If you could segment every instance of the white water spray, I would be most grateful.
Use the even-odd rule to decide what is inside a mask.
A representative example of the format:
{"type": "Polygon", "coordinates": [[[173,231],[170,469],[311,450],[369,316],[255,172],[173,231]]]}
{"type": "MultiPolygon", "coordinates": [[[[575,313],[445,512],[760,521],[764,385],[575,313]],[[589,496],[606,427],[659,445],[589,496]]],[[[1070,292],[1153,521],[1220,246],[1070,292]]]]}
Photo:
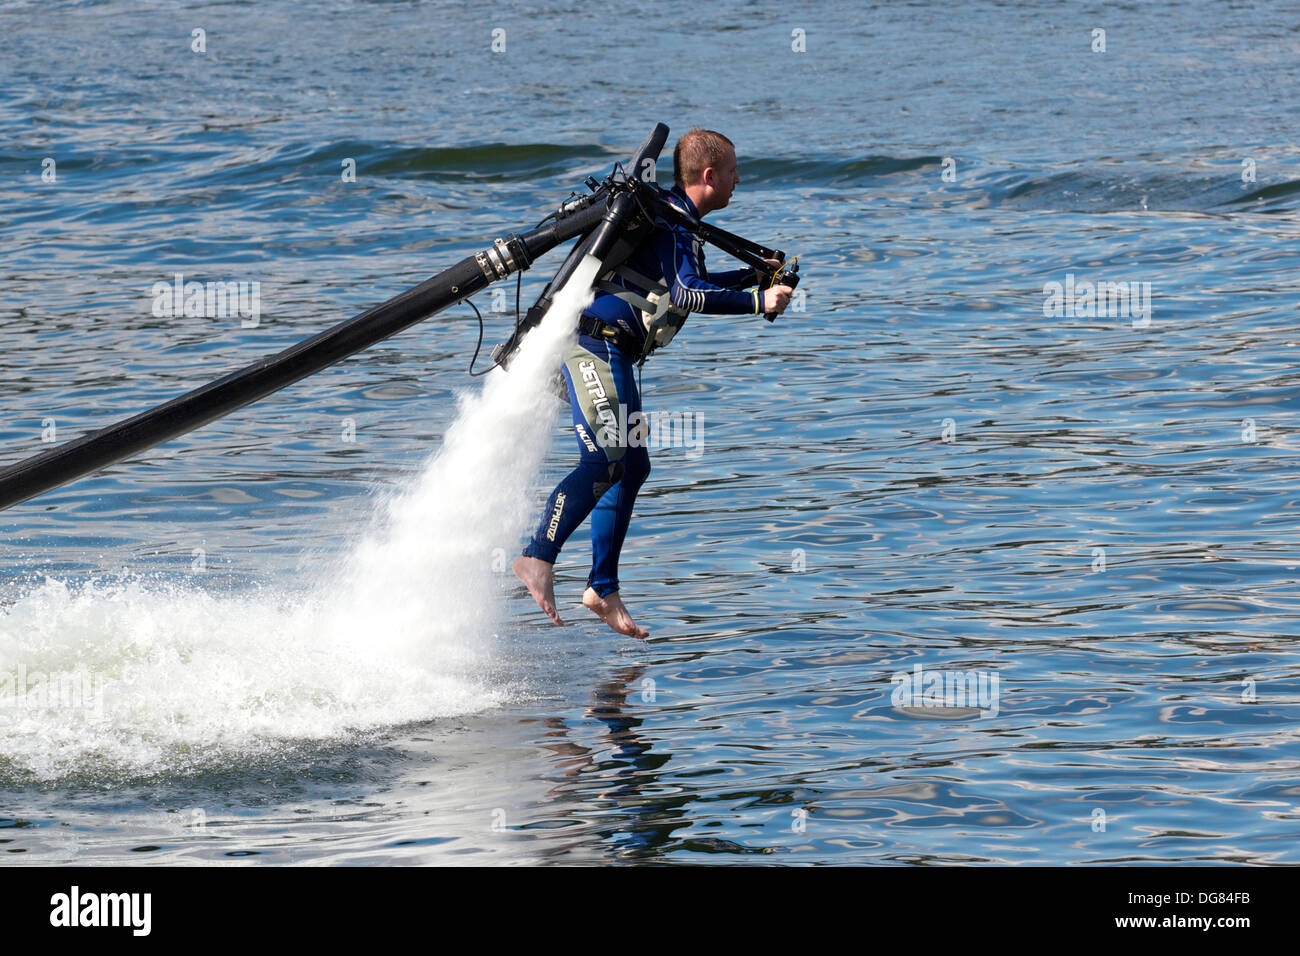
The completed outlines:
{"type": "Polygon", "coordinates": [[[415,640],[446,648],[463,646],[457,639],[483,633],[490,622],[497,588],[489,571],[493,553],[499,548],[511,557],[525,525],[537,519],[528,489],[551,441],[557,400],[546,386],[574,338],[577,315],[591,299],[590,287],[600,266],[597,260],[586,257],[512,362],[509,374],[493,374],[482,391],[462,396],[459,415],[446,434],[441,452],[408,489],[389,503],[388,532],[357,547],[341,584],[347,591],[333,625],[346,634],[369,632],[373,639],[399,645],[415,640]],[[377,622],[375,608],[385,609],[377,622]]]}
{"type": "Polygon", "coordinates": [[[386,500],[386,522],[301,598],[271,587],[251,594],[217,595],[182,586],[146,587],[138,582],[73,589],[51,578],[0,612],[0,773],[51,779],[81,771],[163,773],[239,762],[288,742],[329,739],[355,731],[478,711],[506,701],[511,693],[489,678],[492,625],[500,609],[499,579],[492,569],[493,556],[511,555],[534,515],[529,488],[548,448],[557,401],[546,386],[573,338],[577,315],[589,301],[599,263],[587,256],[555,299],[540,325],[525,338],[508,374],[494,371],[481,391],[464,394],[443,446],[408,487],[386,500]]]}

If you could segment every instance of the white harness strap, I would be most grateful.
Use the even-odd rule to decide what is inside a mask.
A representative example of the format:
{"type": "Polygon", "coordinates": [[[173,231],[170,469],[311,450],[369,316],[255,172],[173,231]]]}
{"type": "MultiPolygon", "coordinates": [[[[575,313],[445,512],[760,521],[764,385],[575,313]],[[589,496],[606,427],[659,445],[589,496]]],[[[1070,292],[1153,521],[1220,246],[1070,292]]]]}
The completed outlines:
{"type": "Polygon", "coordinates": [[[670,343],[685,322],[689,311],[673,306],[667,285],[663,279],[651,279],[624,265],[617,267],[595,284],[598,290],[620,298],[639,310],[647,335],[648,353],[670,343]],[[607,280],[616,275],[634,285],[648,290],[645,296],[607,280]]]}

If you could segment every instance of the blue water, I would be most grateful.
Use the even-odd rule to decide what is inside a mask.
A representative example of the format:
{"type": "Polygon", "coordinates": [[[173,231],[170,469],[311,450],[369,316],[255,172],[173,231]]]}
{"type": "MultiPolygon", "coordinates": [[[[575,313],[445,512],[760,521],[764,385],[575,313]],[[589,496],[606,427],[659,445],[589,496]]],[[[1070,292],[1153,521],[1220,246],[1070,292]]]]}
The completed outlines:
{"type": "MultiPolygon", "coordinates": [[[[742,184],[718,224],[799,254],[806,299],[780,320],[699,316],[644,371],[646,406],[701,415],[703,450],[658,449],[623,558],[623,590],[650,641],[616,637],[577,606],[587,571],[581,531],[557,569],[564,629],[553,628],[505,571],[496,575],[492,634],[448,648],[444,671],[405,675],[383,648],[385,607],[353,609],[377,623],[319,660],[277,629],[303,594],[340,571],[388,491],[409,486],[454,420],[479,328],[469,308],[453,309],[224,420],[0,514],[0,676],[82,669],[111,690],[103,712],[0,706],[0,845],[14,862],[520,863],[1300,863],[1296,661],[1300,496],[1295,490],[1300,210],[1300,9],[1293,5],[826,4],[808,12],[765,1],[733,5],[647,4],[620,13],[555,3],[474,12],[459,4],[10,4],[0,7],[0,463],[40,453],[49,419],[60,441],[111,423],[304,339],[526,225],[633,150],[655,123],[719,128],[737,143],[742,184]],[[179,272],[188,279],[260,281],[263,313],[255,329],[228,318],[154,316],[149,289],[179,272]],[[1148,321],[1115,314],[1044,315],[1045,285],[1075,280],[1151,284],[1148,321]],[[982,708],[899,704],[893,691],[916,669],[997,677],[997,699],[982,708]]],[[[573,444],[558,416],[534,505],[572,464],[573,444]]],[[[511,324],[504,303],[480,296],[492,342],[511,324]]],[[[526,304],[549,276],[556,252],[524,278],[526,304]]]]}

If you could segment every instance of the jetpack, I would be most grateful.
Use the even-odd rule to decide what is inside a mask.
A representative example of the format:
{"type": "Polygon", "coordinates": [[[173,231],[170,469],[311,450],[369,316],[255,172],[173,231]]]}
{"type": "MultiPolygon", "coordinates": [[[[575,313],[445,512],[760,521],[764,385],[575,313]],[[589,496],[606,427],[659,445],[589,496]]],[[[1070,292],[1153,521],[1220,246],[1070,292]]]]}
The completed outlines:
{"type": "Polygon", "coordinates": [[[625,260],[659,218],[682,222],[703,238],[749,264],[770,280],[793,286],[798,272],[771,269],[764,259],[785,260],[784,254],[698,222],[664,201],[654,181],[655,166],[670,130],[659,123],[625,168],[619,163],[605,180],[587,179],[588,195],[573,195],[529,232],[511,234],[399,295],[289,348],[125,420],[0,469],[0,511],[207,424],[306,377],[473,296],[492,283],[525,270],[556,246],[576,237],[575,247],[524,318],[516,316],[515,327],[507,342],[496,351],[504,366],[527,331],[537,324],[584,254],[590,253],[602,263],[602,277],[625,260]]]}
{"type": "MultiPolygon", "coordinates": [[[[525,334],[539,323],[550,307],[554,294],[564,287],[575,268],[589,253],[602,262],[602,269],[597,280],[605,279],[633,253],[651,230],[661,223],[680,226],[755,269],[765,287],[784,285],[794,289],[799,281],[797,258],[787,263],[784,251],[767,247],[695,218],[667,200],[667,193],[656,184],[655,163],[639,153],[630,170],[616,169],[604,183],[598,184],[589,178],[587,185],[592,191],[607,190],[606,213],[599,223],[581,236],[557,272],[522,319],[517,314],[515,328],[507,340],[492,350],[494,364],[506,368],[525,334]],[[768,260],[776,260],[780,265],[773,269],[768,260]]],[[[653,141],[661,130],[666,138],[667,128],[659,123],[647,144],[653,141]]],[[[775,321],[777,313],[764,313],[769,322],[775,321]]]]}

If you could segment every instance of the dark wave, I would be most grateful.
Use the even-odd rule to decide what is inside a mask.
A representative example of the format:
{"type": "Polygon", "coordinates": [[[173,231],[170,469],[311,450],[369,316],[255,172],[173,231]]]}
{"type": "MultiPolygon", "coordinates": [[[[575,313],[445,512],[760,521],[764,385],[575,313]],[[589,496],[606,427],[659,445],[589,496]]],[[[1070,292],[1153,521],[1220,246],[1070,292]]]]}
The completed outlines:
{"type": "Polygon", "coordinates": [[[1243,194],[1243,185],[1234,173],[1218,176],[1187,174],[1150,169],[1114,173],[1092,169],[1076,169],[1042,176],[1003,172],[974,178],[967,188],[990,205],[1044,210],[1095,213],[1125,211],[1246,211],[1239,208],[1250,203],[1249,211],[1272,213],[1294,208],[1300,191],[1300,183],[1290,181],[1274,184],[1243,194]]]}
{"type": "Polygon", "coordinates": [[[1262,187],[1232,200],[1225,204],[1241,204],[1252,203],[1264,207],[1261,211],[1274,211],[1295,206],[1294,198],[1300,195],[1300,181],[1295,179],[1262,187]]]}
{"type": "MultiPolygon", "coordinates": [[[[334,163],[346,156],[367,156],[366,169],[372,173],[438,178],[466,178],[523,181],[574,172],[589,165],[611,165],[624,157],[620,150],[594,144],[561,145],[555,144],[491,144],[456,147],[377,150],[369,145],[343,143],[320,151],[313,159],[334,163]]],[[[742,180],[749,182],[790,185],[849,186],[878,178],[940,165],[940,156],[895,157],[884,154],[846,159],[841,157],[787,158],[742,158],[742,180]]],[[[667,183],[667,170],[671,165],[671,152],[666,150],[660,161],[660,180],[667,183]]]]}
{"type": "MultiPolygon", "coordinates": [[[[412,176],[419,178],[453,178],[503,180],[526,180],[560,174],[583,165],[611,163],[620,155],[608,148],[592,144],[570,145],[546,144],[508,144],[497,143],[459,147],[389,149],[369,156],[367,168],[370,173],[412,176]]],[[[341,144],[326,151],[323,160],[346,156],[349,144],[341,144]]],[[[353,147],[354,151],[362,148],[359,144],[353,147]]]]}
{"type": "Polygon", "coordinates": [[[741,159],[741,175],[744,186],[839,188],[866,186],[885,177],[898,177],[891,185],[891,195],[895,200],[977,207],[1003,207],[1090,213],[1126,211],[1237,211],[1248,205],[1249,211],[1271,213],[1295,208],[1300,191],[1300,182],[1290,180],[1244,191],[1236,168],[1211,177],[1203,172],[1185,173],[1162,166],[1110,162],[1053,171],[987,168],[971,173],[969,161],[958,159],[958,182],[945,184],[938,175],[944,159],[938,155],[899,156],[871,155],[863,157],[818,156],[794,159],[776,158],[741,159]],[[916,191],[909,196],[908,185],[914,185],[916,191]]]}
{"type": "MultiPolygon", "coordinates": [[[[942,155],[817,155],[798,157],[741,157],[741,176],[744,187],[803,188],[850,191],[889,179],[891,201],[971,207],[1000,207],[1069,212],[1173,211],[1277,213],[1296,209],[1300,195],[1300,179],[1245,186],[1231,166],[1216,175],[1181,170],[1170,165],[1102,158],[1090,164],[1076,162],[1051,170],[985,165],[958,157],[956,183],[945,183],[940,176],[942,155]]],[[[134,190],[139,187],[139,169],[146,168],[169,180],[171,186],[243,187],[255,184],[277,185],[291,179],[337,173],[344,159],[355,160],[357,175],[468,184],[493,183],[551,188],[558,182],[576,188],[584,174],[602,175],[624,156],[622,149],[593,143],[496,143],[432,147],[345,140],[327,145],[299,142],[257,147],[232,134],[217,149],[208,138],[196,135],[164,147],[154,144],[111,151],[66,151],[59,158],[60,171],[82,174],[68,181],[75,185],[126,179],[134,190]]],[[[31,169],[27,153],[0,150],[0,174],[26,175],[31,169]]],[[[659,180],[668,185],[671,152],[660,159],[659,180]]]]}
{"type": "MultiPolygon", "coordinates": [[[[448,181],[538,182],[554,177],[573,177],[594,167],[606,169],[625,157],[622,150],[596,144],[485,144],[434,148],[384,146],[361,142],[343,142],[320,148],[285,146],[275,158],[256,164],[264,173],[283,166],[287,170],[338,166],[345,158],[355,159],[359,174],[448,181]]],[[[741,158],[741,177],[747,185],[847,187],[865,184],[880,178],[940,166],[940,156],[905,156],[871,155],[863,157],[741,158]]],[[[668,185],[672,153],[666,149],[659,163],[661,183],[668,185]]]]}
{"type": "MultiPolygon", "coordinates": [[[[224,143],[218,148],[198,138],[168,146],[135,146],[112,150],[64,151],[59,154],[58,168],[62,173],[79,172],[101,177],[125,175],[138,180],[140,168],[177,174],[177,178],[211,182],[276,182],[287,176],[319,174],[323,168],[336,172],[345,158],[355,160],[359,174],[451,180],[533,181],[557,175],[570,175],[584,168],[609,166],[622,157],[618,151],[594,144],[488,144],[448,147],[411,147],[347,140],[326,146],[297,142],[238,153],[244,142],[224,143]]],[[[0,173],[28,174],[32,164],[30,155],[16,151],[0,151],[0,173]]]]}
{"type": "Polygon", "coordinates": [[[782,185],[811,185],[831,187],[862,184],[881,177],[939,166],[943,159],[939,156],[896,157],[885,155],[869,155],[850,159],[840,157],[788,159],[782,158],[743,158],[740,171],[742,182],[782,185]]]}

